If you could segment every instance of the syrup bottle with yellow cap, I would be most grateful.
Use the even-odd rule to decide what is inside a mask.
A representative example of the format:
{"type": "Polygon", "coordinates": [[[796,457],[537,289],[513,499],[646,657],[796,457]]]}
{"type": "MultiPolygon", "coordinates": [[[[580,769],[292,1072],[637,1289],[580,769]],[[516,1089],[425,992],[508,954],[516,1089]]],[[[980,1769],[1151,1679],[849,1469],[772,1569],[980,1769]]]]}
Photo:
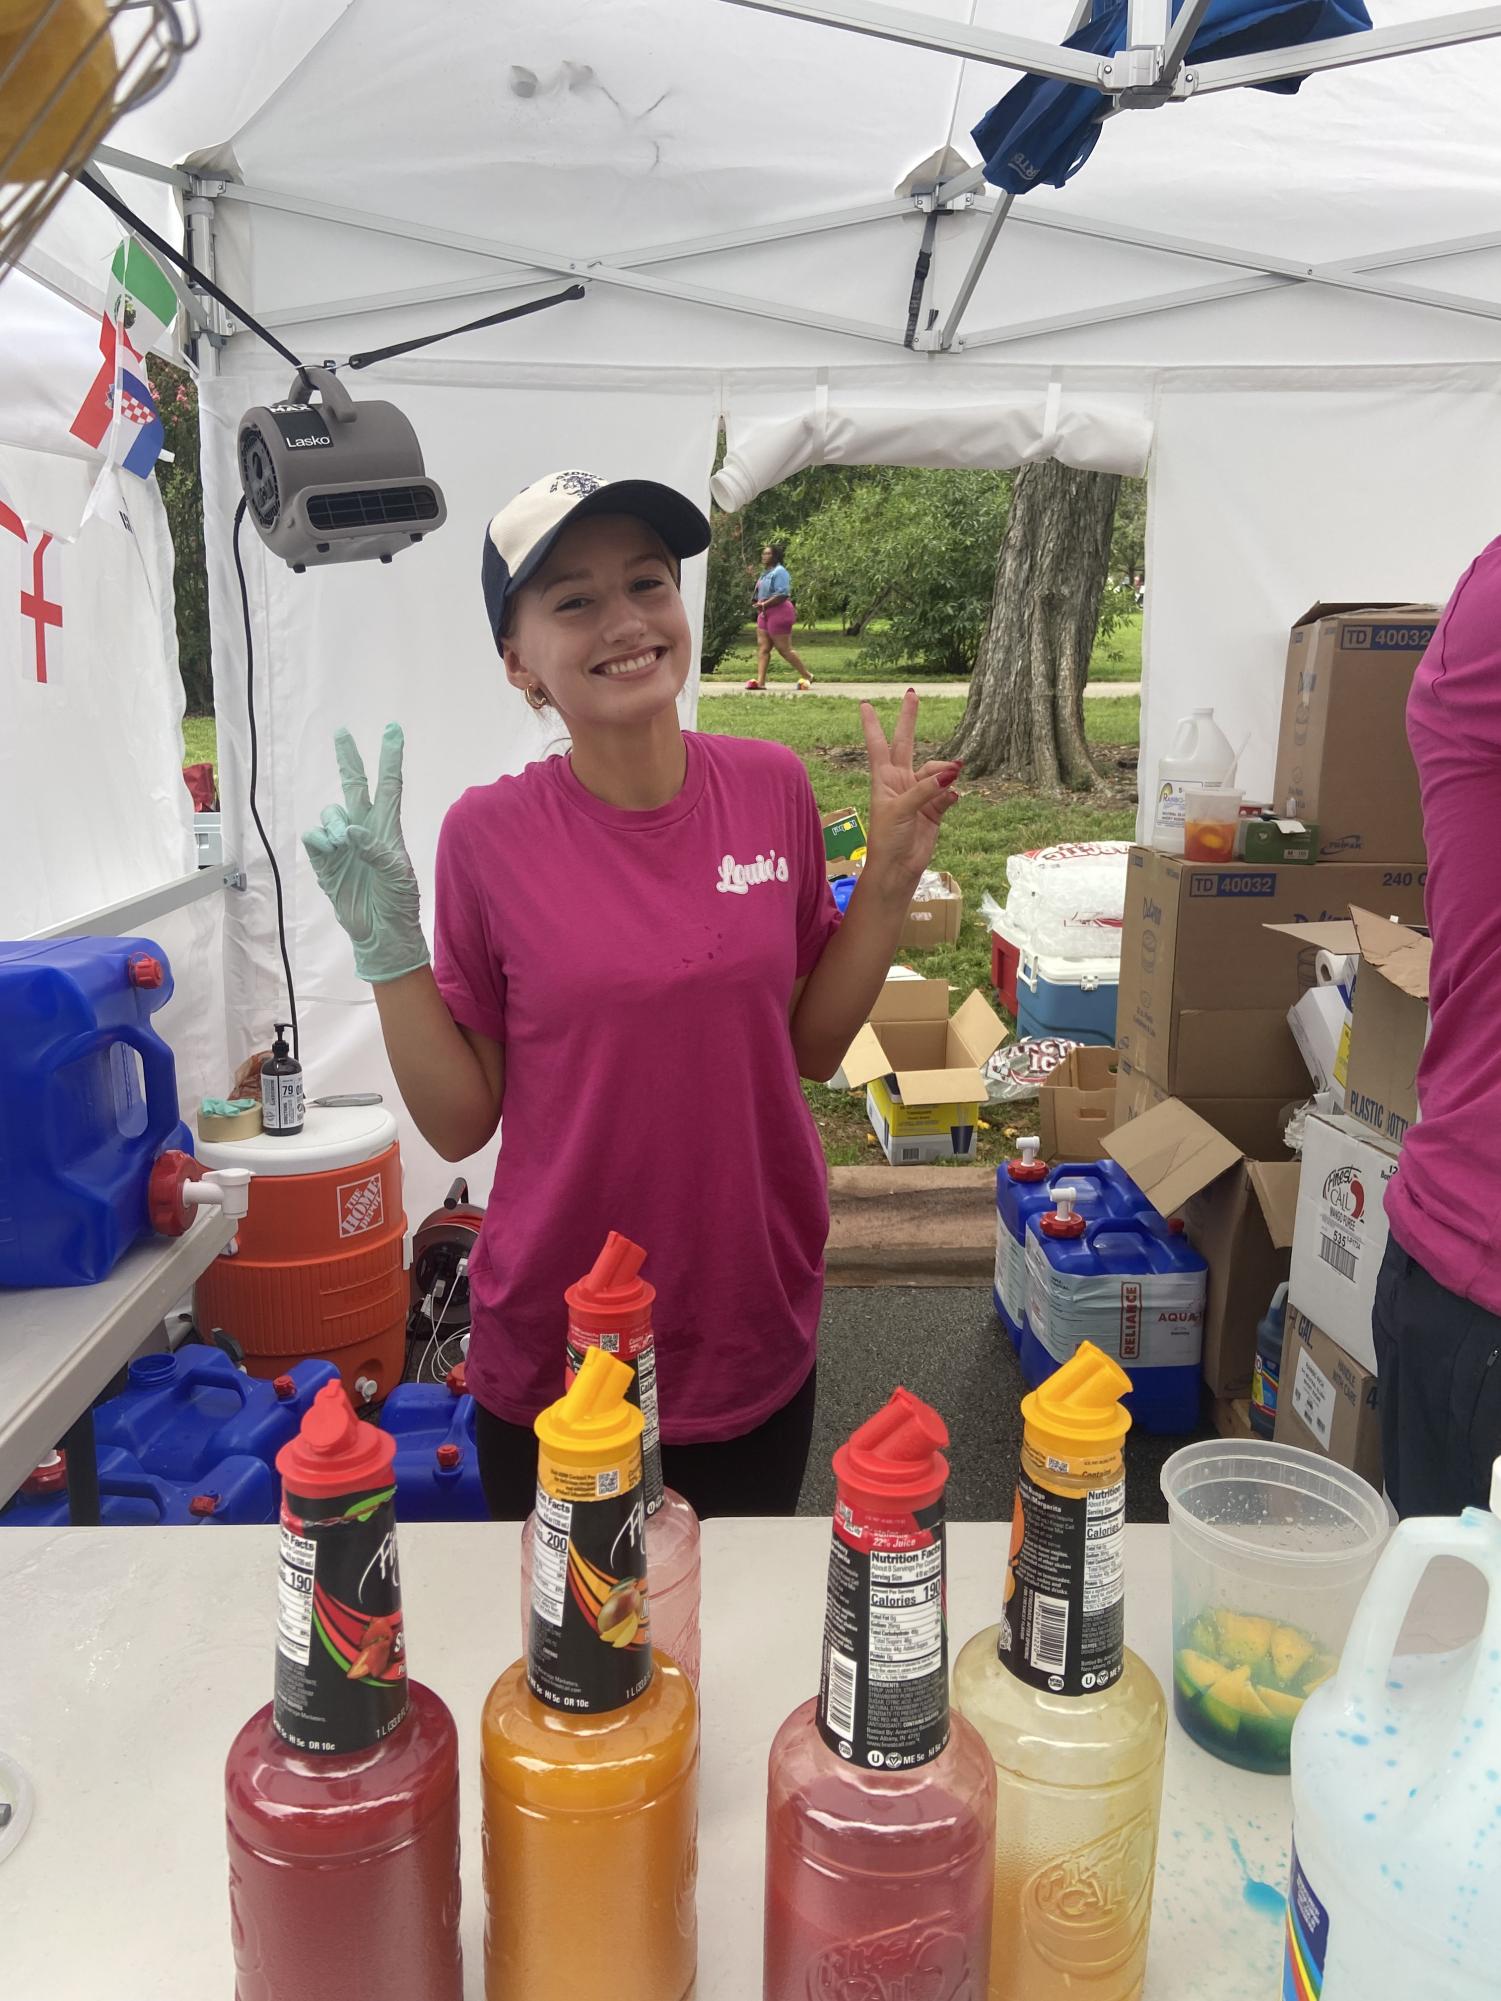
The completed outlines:
{"type": "Polygon", "coordinates": [[[539,1442],[530,1624],[526,1657],[508,1668],[490,1691],[482,1715],[486,2001],[682,2001],[694,1985],[697,1955],[696,1905],[698,1718],[694,1689],[680,1665],[652,1645],[642,1465],[643,1412],[626,1398],[633,1371],[600,1348],[589,1348],[565,1396],[542,1412],[534,1425],[539,1442]]]}
{"type": "Polygon", "coordinates": [[[1132,1387],[1123,1369],[1086,1341],[1070,1360],[1022,1402],[1024,1429],[1001,1621],[975,1635],[958,1654],[953,1675],[954,1706],[978,1729],[996,1765],[998,1792],[989,2001],[1136,2001],[1145,1977],[1168,1709],[1156,1675],[1124,1645],[1124,1439],[1131,1420],[1119,1401],[1132,1387]]]}

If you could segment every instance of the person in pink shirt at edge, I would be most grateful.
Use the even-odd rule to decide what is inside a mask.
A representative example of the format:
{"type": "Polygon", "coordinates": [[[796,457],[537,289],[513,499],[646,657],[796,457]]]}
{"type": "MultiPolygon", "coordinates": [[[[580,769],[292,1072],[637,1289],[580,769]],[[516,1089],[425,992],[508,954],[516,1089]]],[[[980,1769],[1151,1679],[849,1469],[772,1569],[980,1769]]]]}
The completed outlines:
{"type": "Polygon", "coordinates": [[[522,1519],[535,1502],[535,1416],[562,1392],[568,1286],[589,1269],[612,1228],[647,1247],[666,1479],[704,1515],[793,1512],[811,1440],[828,1203],[823,1155],[799,1079],[827,1080],[864,1020],[888,972],[913,889],[932,856],[960,767],[951,761],[912,766],[918,698],[908,689],[889,746],[873,709],[861,708],[872,773],[867,862],[842,924],[827,885],[820,818],[802,761],[782,745],[683,731],[676,702],[692,668],[692,635],[679,589],[681,563],[708,548],[709,523],[688,499],[661,484],[564,471],[539,478],[492,518],[484,540],[482,575],[487,622],[510,684],[566,728],[570,750],[463,793],[443,821],[436,863],[435,959],[430,959],[399,821],[402,731],[387,725],[374,800],[349,733],[336,739],[345,796],[304,843],[374,992],[389,1057],[408,1113],[437,1152],[456,1162],[476,1153],[504,1121],[496,1176],[469,1272],[473,1317],[468,1371],[486,1499],[496,1519],[522,1519]]]}
{"type": "Polygon", "coordinates": [[[1429,1038],[1416,1076],[1421,1117],[1405,1136],[1399,1169],[1384,1198],[1391,1231],[1373,1309],[1386,1485],[1399,1514],[1450,1514],[1487,1503],[1493,1462],[1501,1453],[1501,1002],[1501,898],[1496,881],[1501,845],[1501,543],[1498,539],[1478,557],[1457,585],[1413,682],[1406,719],[1422,792],[1428,870],[1425,899],[1432,944],[1429,1038]]]}

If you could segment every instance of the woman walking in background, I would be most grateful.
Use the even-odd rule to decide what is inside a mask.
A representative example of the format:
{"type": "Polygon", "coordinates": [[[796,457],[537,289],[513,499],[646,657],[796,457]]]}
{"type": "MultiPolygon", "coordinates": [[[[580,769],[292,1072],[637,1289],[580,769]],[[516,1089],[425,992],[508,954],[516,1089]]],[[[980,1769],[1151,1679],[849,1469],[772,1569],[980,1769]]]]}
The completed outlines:
{"type": "Polygon", "coordinates": [[[813,678],[791,643],[791,633],[796,620],[796,610],[791,598],[791,579],[785,564],[785,544],[769,542],[762,551],[763,570],[755,585],[757,619],[758,655],[756,673],[745,685],[748,691],[764,691],[772,647],[796,670],[799,691],[807,691],[813,678]]]}

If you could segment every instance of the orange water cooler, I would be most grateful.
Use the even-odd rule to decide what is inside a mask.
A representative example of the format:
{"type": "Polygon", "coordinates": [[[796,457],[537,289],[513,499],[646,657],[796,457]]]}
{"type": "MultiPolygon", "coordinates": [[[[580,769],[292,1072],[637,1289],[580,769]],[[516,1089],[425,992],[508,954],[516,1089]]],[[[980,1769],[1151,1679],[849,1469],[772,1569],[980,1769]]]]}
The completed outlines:
{"type": "Polygon", "coordinates": [[[238,1232],[238,1255],[219,1257],[200,1280],[195,1292],[195,1317],[201,1329],[221,1328],[239,1342],[250,1374],[272,1379],[298,1360],[318,1358],[335,1364],[356,1407],[384,1397],[403,1377],[408,1294],[403,1258],[406,1227],[396,1121],[384,1106],[338,1108],[307,1106],[304,1130],[291,1138],[262,1135],[236,1142],[198,1143],[196,1154],[205,1166],[251,1168],[249,1211],[238,1232]]]}

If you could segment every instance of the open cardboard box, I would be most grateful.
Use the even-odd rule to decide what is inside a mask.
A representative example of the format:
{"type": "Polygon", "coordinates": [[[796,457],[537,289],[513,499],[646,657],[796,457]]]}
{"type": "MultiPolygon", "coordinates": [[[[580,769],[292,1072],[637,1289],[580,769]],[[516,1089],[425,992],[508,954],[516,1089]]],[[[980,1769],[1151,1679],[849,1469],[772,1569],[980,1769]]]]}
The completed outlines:
{"type": "Polygon", "coordinates": [[[1215,1398],[1243,1398],[1249,1393],[1254,1366],[1257,1326],[1279,1284],[1288,1277],[1299,1184],[1299,1164],[1289,1159],[1252,1161],[1225,1136],[1179,1101],[1168,1099],[1107,1137],[1104,1147],[1163,1215],[1180,1214],[1189,1240],[1208,1262],[1202,1367],[1206,1386],[1215,1398]]]}
{"type": "Polygon", "coordinates": [[[1070,1050],[1066,1058],[1044,1078],[1039,1093],[1040,1152],[1047,1161],[1092,1162],[1104,1157],[1106,1136],[1114,1129],[1118,1065],[1116,1049],[1081,1045],[1070,1050]]]}
{"type": "Polygon", "coordinates": [[[957,880],[945,871],[936,871],[942,882],[942,893],[920,899],[915,896],[909,907],[897,945],[898,952],[910,952],[958,942],[963,913],[963,891],[957,880]]]}
{"type": "Polygon", "coordinates": [[[1345,1110],[1391,1145],[1399,1147],[1407,1129],[1418,1117],[1416,1074],[1428,1034],[1431,940],[1415,928],[1352,905],[1350,922],[1274,925],[1267,927],[1294,939],[1306,950],[1358,955],[1361,964],[1355,987],[1344,1066],[1345,1110]]]}
{"type": "Polygon", "coordinates": [[[863,861],[867,845],[867,834],[860,811],[852,808],[823,812],[821,816],[826,860],[826,878],[830,881],[855,872],[855,860],[863,861]]]}
{"type": "Polygon", "coordinates": [[[888,981],[842,1061],[842,1072],[850,1088],[867,1087],[867,1108],[874,1130],[893,1166],[974,1157],[980,1108],[987,1098],[982,1066],[1007,1035],[1007,1029],[976,988],[950,1018],[947,980],[888,981]]]}

